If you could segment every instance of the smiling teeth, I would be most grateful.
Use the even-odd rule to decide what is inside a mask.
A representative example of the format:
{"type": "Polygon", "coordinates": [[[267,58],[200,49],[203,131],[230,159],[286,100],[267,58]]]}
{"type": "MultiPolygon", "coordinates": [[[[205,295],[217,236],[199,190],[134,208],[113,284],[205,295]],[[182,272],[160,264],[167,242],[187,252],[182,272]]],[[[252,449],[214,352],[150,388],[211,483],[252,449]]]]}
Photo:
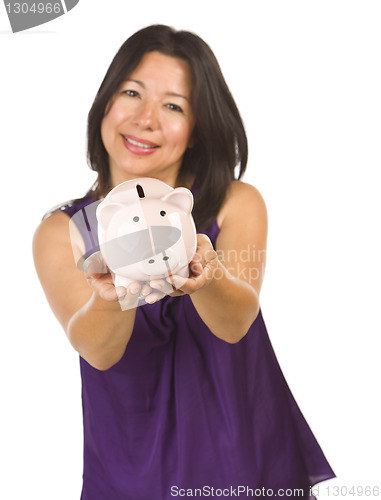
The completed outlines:
{"type": "Polygon", "coordinates": [[[131,144],[133,145],[144,149],[149,149],[156,148],[159,146],[152,146],[145,144],[140,143],[124,136],[125,140],[131,144]]]}

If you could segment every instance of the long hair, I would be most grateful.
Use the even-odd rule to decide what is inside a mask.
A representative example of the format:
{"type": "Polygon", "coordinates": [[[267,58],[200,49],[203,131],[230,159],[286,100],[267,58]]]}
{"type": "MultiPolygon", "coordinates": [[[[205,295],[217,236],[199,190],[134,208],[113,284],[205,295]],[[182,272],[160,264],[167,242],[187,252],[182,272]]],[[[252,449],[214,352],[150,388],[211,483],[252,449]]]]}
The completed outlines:
{"type": "Polygon", "coordinates": [[[247,158],[247,138],[239,112],[222,74],[217,60],[209,46],[198,35],[185,31],[177,31],[170,27],[162,25],[152,25],[137,32],[125,41],[115,56],[100,87],[88,116],[87,138],[88,142],[87,157],[90,168],[99,174],[93,189],[93,197],[105,196],[111,188],[110,181],[109,158],[101,137],[101,123],[108,105],[120,86],[136,68],[146,53],[157,51],[165,55],[181,59],[188,63],[192,78],[192,107],[196,122],[193,135],[195,145],[185,151],[176,182],[176,186],[181,186],[194,176],[197,189],[193,214],[197,228],[208,228],[215,219],[224,201],[228,187],[235,176],[235,168],[238,168],[238,180],[242,176],[246,168],[247,158]]]}

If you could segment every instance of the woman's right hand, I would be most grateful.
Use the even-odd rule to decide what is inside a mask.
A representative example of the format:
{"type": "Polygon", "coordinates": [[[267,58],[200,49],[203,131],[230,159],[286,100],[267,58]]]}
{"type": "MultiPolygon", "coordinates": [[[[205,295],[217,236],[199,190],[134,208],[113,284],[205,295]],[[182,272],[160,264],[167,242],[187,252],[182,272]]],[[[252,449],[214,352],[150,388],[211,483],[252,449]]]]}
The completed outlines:
{"type": "Polygon", "coordinates": [[[133,281],[126,287],[121,286],[115,287],[112,273],[107,266],[100,251],[90,256],[84,263],[84,270],[87,282],[99,297],[106,301],[111,302],[119,301],[122,308],[124,310],[136,307],[139,300],[146,297],[152,292],[152,288],[148,285],[139,281],[133,281]]]}

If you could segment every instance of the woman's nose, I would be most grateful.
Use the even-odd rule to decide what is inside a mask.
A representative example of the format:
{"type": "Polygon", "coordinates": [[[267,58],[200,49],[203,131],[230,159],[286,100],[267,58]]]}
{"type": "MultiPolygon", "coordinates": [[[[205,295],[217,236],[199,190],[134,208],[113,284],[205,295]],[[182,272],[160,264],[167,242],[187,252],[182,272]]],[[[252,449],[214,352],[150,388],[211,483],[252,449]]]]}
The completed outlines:
{"type": "Polygon", "coordinates": [[[158,125],[158,112],[157,107],[155,103],[147,102],[143,102],[137,111],[135,118],[136,122],[143,128],[155,129],[158,125]]]}

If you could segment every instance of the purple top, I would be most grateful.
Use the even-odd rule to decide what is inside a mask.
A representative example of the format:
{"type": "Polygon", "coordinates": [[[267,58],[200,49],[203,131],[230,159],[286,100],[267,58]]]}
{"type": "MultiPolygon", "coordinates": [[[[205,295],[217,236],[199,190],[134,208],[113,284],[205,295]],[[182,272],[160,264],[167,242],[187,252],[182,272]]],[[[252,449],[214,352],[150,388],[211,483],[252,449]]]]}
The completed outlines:
{"type": "MultiPolygon", "coordinates": [[[[297,493],[286,498],[311,499],[310,486],[335,476],[290,391],[278,363],[268,336],[261,310],[243,340],[235,344],[230,344],[216,337],[200,318],[189,295],[178,297],[167,296],[155,303],[138,306],[132,336],[120,361],[108,370],[99,372],[80,357],[84,430],[84,466],[82,500],[168,500],[178,496],[213,496],[221,496],[225,498],[253,498],[255,490],[271,489],[275,497],[278,489],[303,489],[304,494],[297,493]]],[[[84,199],[62,209],[71,217],[94,200],[84,199]]],[[[89,233],[85,223],[81,229],[88,254],[94,247],[94,235],[89,233]]],[[[219,229],[216,221],[205,232],[215,244],[219,229]]]]}

